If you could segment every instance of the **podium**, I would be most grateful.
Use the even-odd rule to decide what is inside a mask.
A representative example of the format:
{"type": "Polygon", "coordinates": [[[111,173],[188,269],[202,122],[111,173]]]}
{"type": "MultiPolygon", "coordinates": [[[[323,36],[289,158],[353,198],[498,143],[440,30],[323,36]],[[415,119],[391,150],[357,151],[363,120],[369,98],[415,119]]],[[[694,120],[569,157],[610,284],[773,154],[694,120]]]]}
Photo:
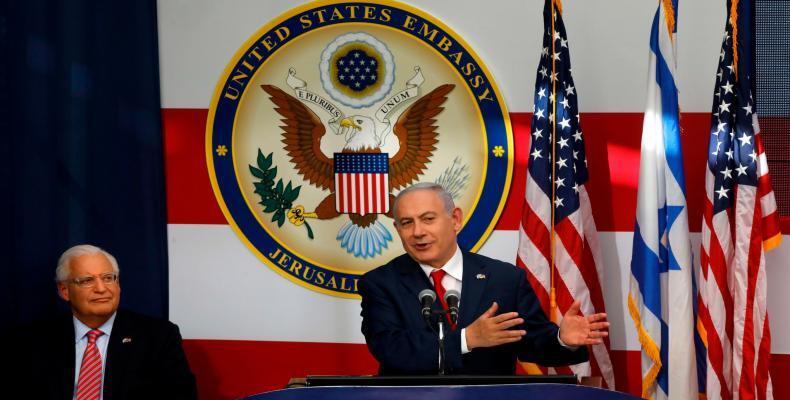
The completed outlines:
{"type": "MultiPolygon", "coordinates": [[[[459,400],[495,399],[518,400],[548,399],[555,400],[576,400],[580,399],[599,400],[638,400],[639,398],[624,393],[573,384],[549,383],[513,383],[518,377],[507,376],[493,377],[426,377],[419,377],[409,386],[403,386],[405,377],[396,380],[392,377],[333,377],[338,379],[334,381],[327,381],[328,386],[310,386],[286,389],[249,396],[246,400],[311,400],[315,399],[328,400],[400,400],[404,399],[459,400]]],[[[546,376],[537,376],[532,379],[547,378],[546,376]]]]}
{"type": "MultiPolygon", "coordinates": [[[[578,383],[575,375],[499,375],[495,376],[477,375],[397,375],[395,376],[307,376],[300,386],[312,387],[327,386],[447,386],[494,385],[548,383],[571,384],[578,383]]],[[[294,387],[293,384],[287,387],[294,387]]]]}

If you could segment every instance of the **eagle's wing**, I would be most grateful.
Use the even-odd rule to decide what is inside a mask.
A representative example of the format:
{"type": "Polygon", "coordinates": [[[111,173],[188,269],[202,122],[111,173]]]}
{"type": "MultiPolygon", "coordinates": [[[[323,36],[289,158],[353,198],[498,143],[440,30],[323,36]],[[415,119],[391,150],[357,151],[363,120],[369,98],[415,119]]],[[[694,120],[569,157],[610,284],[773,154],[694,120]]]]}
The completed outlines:
{"type": "Polygon", "coordinates": [[[391,189],[398,189],[412,183],[425,169],[435,149],[434,145],[438,142],[434,116],[435,118],[444,108],[440,106],[445,102],[450,91],[454,89],[454,84],[445,84],[438,87],[415,102],[402,113],[394,127],[394,132],[398,139],[400,147],[397,153],[390,158],[389,164],[390,168],[389,177],[391,189]]]}
{"type": "Polygon", "coordinates": [[[333,161],[320,151],[320,142],[326,131],[325,127],[316,114],[297,99],[274,85],[261,85],[262,89],[270,95],[270,99],[276,106],[275,110],[282,116],[282,141],[291,160],[299,172],[308,181],[322,189],[334,190],[333,161]]]}

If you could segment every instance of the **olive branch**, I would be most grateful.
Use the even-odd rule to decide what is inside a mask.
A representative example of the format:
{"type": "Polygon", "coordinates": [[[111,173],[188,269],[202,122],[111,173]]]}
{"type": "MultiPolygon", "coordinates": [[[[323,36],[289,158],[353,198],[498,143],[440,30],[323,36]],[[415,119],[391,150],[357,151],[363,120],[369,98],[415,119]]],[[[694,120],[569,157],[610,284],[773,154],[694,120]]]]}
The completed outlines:
{"type": "Polygon", "coordinates": [[[254,182],[255,190],[254,192],[260,196],[261,200],[258,204],[263,205],[263,213],[273,213],[271,221],[277,223],[278,227],[282,227],[285,221],[287,210],[288,221],[297,226],[304,224],[307,230],[308,238],[313,239],[313,233],[311,228],[305,219],[304,207],[300,205],[294,207],[293,203],[298,197],[300,192],[301,186],[293,187],[290,180],[285,186],[281,178],[275,182],[277,171],[277,167],[272,165],[272,152],[265,156],[259,148],[257,159],[257,166],[249,165],[251,174],[260,180],[254,182]]]}

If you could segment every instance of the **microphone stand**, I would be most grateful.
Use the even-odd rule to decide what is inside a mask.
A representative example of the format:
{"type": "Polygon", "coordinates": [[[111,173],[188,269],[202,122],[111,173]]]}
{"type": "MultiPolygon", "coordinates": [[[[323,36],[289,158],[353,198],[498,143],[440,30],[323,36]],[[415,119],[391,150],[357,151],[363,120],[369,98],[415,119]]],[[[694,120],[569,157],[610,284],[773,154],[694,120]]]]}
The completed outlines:
{"type": "Polygon", "coordinates": [[[446,361],[444,341],[445,335],[446,326],[444,320],[446,312],[444,311],[434,311],[431,315],[438,315],[438,333],[433,327],[431,323],[431,318],[427,316],[425,318],[425,322],[434,333],[437,333],[438,341],[439,364],[438,375],[445,375],[446,367],[446,361]]]}
{"type": "Polygon", "coordinates": [[[445,375],[445,366],[446,362],[444,342],[444,335],[445,325],[443,319],[444,316],[442,312],[439,317],[438,326],[439,330],[438,334],[439,356],[439,375],[445,375]]]}

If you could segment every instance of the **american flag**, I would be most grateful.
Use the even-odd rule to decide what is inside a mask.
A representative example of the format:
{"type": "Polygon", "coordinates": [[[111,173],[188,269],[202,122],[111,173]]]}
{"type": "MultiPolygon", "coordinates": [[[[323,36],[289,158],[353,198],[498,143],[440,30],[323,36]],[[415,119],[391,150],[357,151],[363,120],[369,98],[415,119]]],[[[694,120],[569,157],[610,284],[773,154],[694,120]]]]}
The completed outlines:
{"type": "MultiPolygon", "coordinates": [[[[581,310],[584,315],[605,312],[602,290],[603,272],[595,225],[585,184],[588,180],[588,174],[584,142],[579,120],[575,85],[571,75],[570,54],[559,2],[555,0],[546,0],[544,8],[544,33],[543,46],[535,86],[534,109],[531,126],[532,133],[525,196],[522,212],[517,264],[526,270],[529,282],[539,298],[543,310],[557,323],[575,300],[581,300],[581,310]],[[555,303],[559,312],[553,311],[555,303]]],[[[579,376],[603,376],[606,387],[615,388],[615,381],[609,352],[610,346],[607,337],[604,344],[591,346],[591,362],[572,366],[571,370],[579,376]]],[[[565,367],[555,372],[570,373],[565,367]]]]}
{"type": "Polygon", "coordinates": [[[336,209],[339,213],[356,213],[362,215],[376,213],[386,213],[389,209],[388,153],[335,153],[334,157],[336,209]]]}
{"type": "Polygon", "coordinates": [[[643,398],[657,399],[692,399],[697,397],[696,361],[694,347],[693,284],[692,256],[688,222],[688,213],[679,121],[678,90],[676,83],[677,1],[662,1],[658,2],[651,27],[647,95],[641,142],[640,167],[629,291],[627,301],[629,313],[635,325],[641,348],[641,394],[643,398]]]}
{"type": "Polygon", "coordinates": [[[706,199],[703,213],[698,302],[698,329],[707,349],[705,387],[708,399],[754,398],[773,399],[771,380],[768,373],[770,354],[770,334],[767,311],[767,287],[764,252],[777,246],[781,240],[777,210],[760,135],[752,92],[751,66],[745,60],[754,47],[747,34],[752,27],[750,19],[741,16],[752,6],[750,1],[742,0],[734,5],[728,1],[728,18],[721,50],[713,101],[711,132],[706,173],[706,199]]]}

